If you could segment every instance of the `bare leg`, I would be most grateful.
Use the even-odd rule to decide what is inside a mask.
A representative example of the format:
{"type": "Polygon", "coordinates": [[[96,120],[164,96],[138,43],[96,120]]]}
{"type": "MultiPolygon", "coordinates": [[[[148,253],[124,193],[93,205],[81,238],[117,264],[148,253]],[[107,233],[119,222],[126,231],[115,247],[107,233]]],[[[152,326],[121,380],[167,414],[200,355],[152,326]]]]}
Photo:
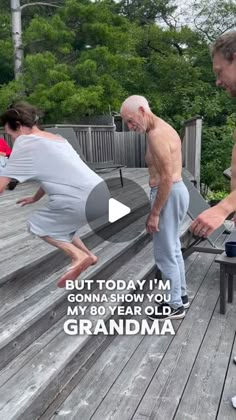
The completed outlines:
{"type": "Polygon", "coordinates": [[[76,246],[76,247],[84,252],[88,255],[93,259],[93,265],[97,263],[98,259],[98,257],[91,252],[80,239],[78,236],[75,236],[72,240],[72,244],[76,246]]]}
{"type": "Polygon", "coordinates": [[[41,238],[50,244],[62,250],[70,257],[72,261],[72,265],[70,269],[61,277],[57,283],[58,287],[64,287],[66,283],[66,280],[74,280],[84,271],[90,266],[94,263],[93,258],[83,251],[71,243],[56,240],[50,237],[46,236],[41,238]]]}

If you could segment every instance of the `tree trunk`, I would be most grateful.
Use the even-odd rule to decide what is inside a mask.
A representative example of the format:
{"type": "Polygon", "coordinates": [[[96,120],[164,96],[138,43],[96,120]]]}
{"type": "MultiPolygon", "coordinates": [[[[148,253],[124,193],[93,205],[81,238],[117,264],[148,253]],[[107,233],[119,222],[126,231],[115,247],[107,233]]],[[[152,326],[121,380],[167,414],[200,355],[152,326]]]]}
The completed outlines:
{"type": "Polygon", "coordinates": [[[22,39],[22,34],[21,15],[20,0],[11,0],[11,5],[12,27],[12,36],[14,51],[14,66],[15,78],[18,79],[22,73],[23,59],[24,54],[23,50],[22,39]]]}

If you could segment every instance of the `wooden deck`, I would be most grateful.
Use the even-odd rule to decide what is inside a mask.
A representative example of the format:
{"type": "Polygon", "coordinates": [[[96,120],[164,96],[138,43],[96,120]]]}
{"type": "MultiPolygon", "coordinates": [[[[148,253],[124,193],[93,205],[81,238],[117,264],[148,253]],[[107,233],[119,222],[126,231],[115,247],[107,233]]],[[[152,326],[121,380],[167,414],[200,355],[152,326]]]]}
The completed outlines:
{"type": "MultiPolygon", "coordinates": [[[[186,259],[188,293],[191,304],[184,319],[173,323],[176,335],[90,336],[69,336],[64,333],[62,324],[66,321],[67,292],[56,287],[56,280],[69,262],[62,254],[39,239],[31,237],[26,231],[25,220],[33,207],[18,208],[14,203],[18,198],[32,193],[32,184],[19,185],[13,192],[7,191],[1,198],[1,214],[2,224],[0,238],[1,261],[0,270],[0,420],[7,420],[132,420],[236,420],[236,412],[231,403],[231,397],[236,395],[236,368],[232,360],[236,353],[236,306],[228,303],[225,316],[219,314],[219,266],[214,261],[215,255],[195,253],[186,259]]],[[[118,279],[133,280],[153,278],[155,274],[152,256],[152,244],[145,230],[146,211],[137,200],[136,216],[112,227],[108,232],[108,240],[104,241],[89,231],[88,226],[83,227],[81,234],[85,241],[100,257],[98,264],[86,272],[83,278],[92,279],[118,279]],[[136,237],[122,243],[118,241],[128,231],[137,231],[136,237]],[[109,242],[109,234],[114,239],[109,242]]],[[[147,171],[143,169],[124,169],[124,177],[137,181],[148,191],[147,171]]],[[[117,177],[113,184],[114,197],[118,199],[122,193],[118,175],[113,172],[103,177],[117,177]]],[[[226,236],[222,235],[218,245],[223,246],[226,236]]],[[[97,318],[88,314],[86,318],[95,322],[97,318]]],[[[109,317],[105,315],[100,317],[107,323],[109,317]]]]}

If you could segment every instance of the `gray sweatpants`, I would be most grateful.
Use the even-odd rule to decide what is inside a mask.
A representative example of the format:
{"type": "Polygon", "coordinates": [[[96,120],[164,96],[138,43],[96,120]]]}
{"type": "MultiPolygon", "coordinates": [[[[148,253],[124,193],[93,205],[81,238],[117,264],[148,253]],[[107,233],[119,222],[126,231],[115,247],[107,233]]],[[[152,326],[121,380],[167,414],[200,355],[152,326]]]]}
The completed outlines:
{"type": "MultiPolygon", "coordinates": [[[[171,290],[170,292],[171,298],[169,302],[170,306],[175,309],[178,307],[182,306],[181,296],[186,295],[186,291],[185,268],[181,250],[181,245],[179,237],[179,231],[188,209],[189,203],[189,193],[183,181],[178,181],[180,182],[173,183],[170,194],[160,214],[159,223],[159,232],[153,233],[154,252],[154,256],[157,267],[160,269],[163,279],[170,280],[171,286],[171,290]]],[[[151,204],[152,206],[158,193],[158,187],[152,187],[150,195],[151,204]]]]}

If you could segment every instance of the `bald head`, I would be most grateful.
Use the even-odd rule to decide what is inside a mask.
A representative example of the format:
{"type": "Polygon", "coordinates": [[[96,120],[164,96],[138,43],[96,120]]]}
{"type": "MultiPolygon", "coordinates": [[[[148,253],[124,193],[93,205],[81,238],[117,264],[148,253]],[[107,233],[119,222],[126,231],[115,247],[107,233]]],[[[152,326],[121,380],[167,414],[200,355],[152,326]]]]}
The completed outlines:
{"type": "Polygon", "coordinates": [[[150,120],[154,117],[151,111],[147,100],[145,97],[137,95],[132,95],[125,100],[122,105],[120,111],[122,118],[127,124],[129,130],[135,131],[141,133],[146,133],[149,126],[150,120]]]}
{"type": "Polygon", "coordinates": [[[136,113],[139,109],[141,106],[145,112],[149,112],[151,111],[147,100],[145,97],[138,95],[133,95],[129,97],[123,102],[123,103],[121,107],[120,112],[122,114],[127,111],[129,112],[136,113]]]}

